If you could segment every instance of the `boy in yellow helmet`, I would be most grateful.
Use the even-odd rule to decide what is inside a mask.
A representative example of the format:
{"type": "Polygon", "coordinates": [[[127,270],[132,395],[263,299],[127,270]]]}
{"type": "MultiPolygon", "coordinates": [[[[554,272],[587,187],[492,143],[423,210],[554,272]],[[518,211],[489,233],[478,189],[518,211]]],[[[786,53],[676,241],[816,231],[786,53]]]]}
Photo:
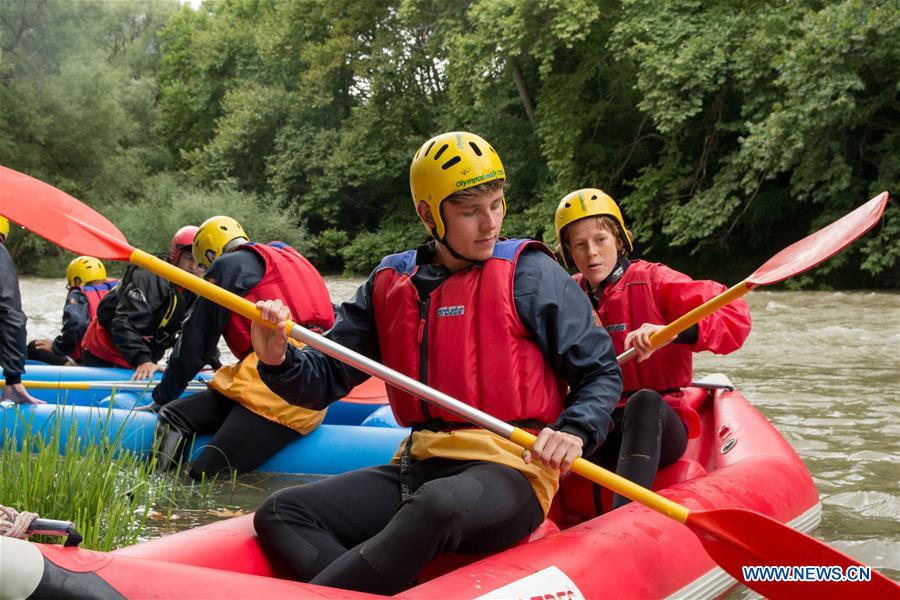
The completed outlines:
{"type": "MultiPolygon", "coordinates": [[[[190,466],[189,474],[196,479],[228,469],[243,471],[254,470],[285,446],[314,430],[324,418],[324,411],[313,411],[289,404],[272,392],[259,378],[256,355],[252,351],[249,320],[203,298],[198,298],[183,325],[182,333],[171,354],[162,380],[153,391],[154,404],[161,406],[159,433],[161,461],[178,460],[184,441],[196,434],[210,433],[214,437],[190,466]],[[217,370],[208,390],[179,399],[186,386],[203,366],[205,357],[213,353],[221,336],[239,362],[217,370]]],[[[282,242],[254,243],[236,220],[225,215],[206,219],[193,238],[192,251],[197,262],[207,269],[206,277],[221,287],[252,301],[277,296],[284,298],[304,325],[319,332],[330,328],[334,320],[334,310],[324,281],[316,269],[299,252],[282,242]]]]}
{"type": "MultiPolygon", "coordinates": [[[[609,427],[611,410],[621,391],[620,374],[608,335],[594,324],[588,300],[542,244],[529,240],[505,240],[499,237],[505,210],[506,172],[495,149],[479,135],[452,131],[428,140],[417,152],[409,169],[413,206],[433,240],[417,249],[385,257],[353,299],[340,307],[329,338],[503,420],[535,432],[539,439],[530,452],[389,386],[390,403],[398,422],[414,429],[395,464],[365,469],[273,494],[257,511],[254,523],[264,548],[298,580],[391,595],[409,586],[421,568],[440,552],[482,553],[500,551],[522,540],[544,520],[560,476],[578,456],[601,443],[609,427]]],[[[365,374],[311,348],[300,350],[287,345],[283,320],[289,315],[280,300],[259,302],[263,317],[279,324],[274,331],[253,323],[252,336],[263,379],[271,389],[290,402],[311,408],[324,408],[366,378],[365,374]]]]}
{"type": "MultiPolygon", "coordinates": [[[[595,457],[603,466],[644,487],[652,486],[658,469],[676,461],[686,449],[688,438],[700,435],[700,418],[697,412],[684,402],[681,388],[689,385],[692,379],[692,354],[703,350],[724,354],[737,350],[749,334],[751,325],[749,310],[744,300],[734,301],[656,349],[650,348],[649,337],[672,321],[725,290],[725,286],[711,281],[697,281],[662,264],[629,259],[632,241],[617,203],[601,189],[585,188],[566,195],[560,202],[555,215],[555,225],[564,264],[576,267],[578,271],[574,278],[592,303],[598,320],[608,330],[618,353],[634,346],[639,358],[622,366],[624,393],[612,417],[616,426],[595,457]]],[[[630,501],[616,494],[611,506],[617,509],[630,501]]],[[[592,494],[597,510],[601,511],[599,485],[592,494]]]]}
{"type": "Polygon", "coordinates": [[[71,261],[66,269],[67,287],[68,291],[63,312],[62,327],[61,333],[54,340],[46,339],[31,340],[28,345],[28,358],[56,365],[72,365],[81,363],[81,343],[90,322],[96,318],[98,306],[103,297],[119,282],[115,279],[108,279],[104,264],[98,258],[87,256],[79,256],[71,261]]]}
{"type": "Polygon", "coordinates": [[[4,244],[9,231],[9,221],[0,215],[0,366],[3,370],[4,382],[1,400],[8,400],[18,403],[40,404],[44,402],[32,397],[21,382],[22,375],[25,371],[26,341],[26,317],[21,307],[21,297],[16,268],[4,244]]]}

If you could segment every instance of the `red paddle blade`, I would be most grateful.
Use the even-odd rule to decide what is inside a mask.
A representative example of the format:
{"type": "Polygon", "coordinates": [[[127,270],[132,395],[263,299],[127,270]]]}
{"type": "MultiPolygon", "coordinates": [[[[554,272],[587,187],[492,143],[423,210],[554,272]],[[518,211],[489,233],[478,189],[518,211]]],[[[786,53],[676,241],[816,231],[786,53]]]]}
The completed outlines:
{"type": "Polygon", "coordinates": [[[695,532],[709,554],[720,566],[741,583],[768,598],[876,598],[900,598],[900,586],[885,576],[831,547],[782,523],[761,514],[741,509],[691,510],[686,524],[695,532]]]}
{"type": "Polygon", "coordinates": [[[779,282],[812,268],[840,252],[872,228],[880,220],[889,196],[888,192],[884,192],[838,220],[786,248],[770,259],[753,273],[745,281],[753,286],[767,285],[779,282]]]}
{"type": "Polygon", "coordinates": [[[53,186],[11,169],[0,166],[0,214],[51,242],[78,254],[93,256],[101,259],[128,260],[133,250],[121,232],[106,218],[86,205],[53,186]]]}

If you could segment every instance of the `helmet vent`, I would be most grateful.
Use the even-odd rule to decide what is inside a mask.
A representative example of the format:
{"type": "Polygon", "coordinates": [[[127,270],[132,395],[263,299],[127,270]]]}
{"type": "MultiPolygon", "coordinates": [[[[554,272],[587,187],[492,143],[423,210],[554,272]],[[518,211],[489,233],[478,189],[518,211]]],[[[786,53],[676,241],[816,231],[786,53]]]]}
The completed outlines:
{"type": "Polygon", "coordinates": [[[571,203],[567,202],[565,204],[565,208],[569,208],[571,207],[571,203]]]}
{"type": "Polygon", "coordinates": [[[592,195],[591,198],[591,200],[597,200],[597,195],[592,195]]]}
{"type": "Polygon", "coordinates": [[[470,141],[469,144],[477,156],[482,156],[483,154],[479,147],[475,143],[470,141]]]}
{"type": "Polygon", "coordinates": [[[423,157],[428,155],[428,154],[433,147],[435,143],[435,142],[433,139],[426,149],[423,155],[423,157]]]}
{"type": "Polygon", "coordinates": [[[442,154],[446,151],[449,146],[448,144],[443,144],[434,156],[434,160],[439,160],[442,154]]]}
{"type": "Polygon", "coordinates": [[[461,161],[461,158],[457,155],[458,156],[453,156],[450,160],[446,161],[442,166],[442,170],[446,170],[453,166],[461,161]]]}

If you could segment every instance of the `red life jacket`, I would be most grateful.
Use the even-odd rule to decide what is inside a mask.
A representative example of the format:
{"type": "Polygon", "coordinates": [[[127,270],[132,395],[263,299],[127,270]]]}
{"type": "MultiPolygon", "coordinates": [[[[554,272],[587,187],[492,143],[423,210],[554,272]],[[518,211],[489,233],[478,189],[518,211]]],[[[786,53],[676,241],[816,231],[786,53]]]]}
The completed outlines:
{"type": "Polygon", "coordinates": [[[92,355],[98,358],[121,368],[129,369],[133,368],[123,356],[113,343],[110,334],[107,329],[100,324],[100,320],[95,318],[90,323],[82,339],[81,348],[78,354],[82,355],[82,350],[87,350],[92,355]]]}
{"type": "MultiPolygon", "coordinates": [[[[617,354],[623,352],[626,335],[646,323],[667,324],[725,290],[724,286],[713,281],[698,281],[661,264],[637,260],[632,262],[617,281],[608,284],[599,292],[595,309],[600,322],[606,329],[613,341],[617,354]]],[[[688,386],[692,379],[692,356],[694,352],[708,350],[718,354],[726,354],[740,348],[750,331],[751,322],[748,305],[739,299],[699,322],[697,343],[691,344],[670,344],[655,351],[645,362],[634,360],[622,366],[624,394],[619,406],[624,405],[630,395],[641,389],[647,388],[662,393],[667,402],[677,411],[688,427],[691,438],[699,433],[699,415],[681,400],[680,388],[688,386]]],[[[588,294],[590,286],[580,273],[573,277],[588,294]]]]}
{"type": "MultiPolygon", "coordinates": [[[[334,309],[325,283],[318,271],[299,252],[280,242],[273,242],[267,245],[250,243],[239,246],[235,251],[254,251],[264,260],[265,274],[259,283],[242,296],[253,302],[268,299],[281,299],[288,307],[295,322],[305,327],[319,332],[329,329],[334,321],[334,309]]],[[[233,312],[222,333],[231,352],[240,360],[247,356],[252,350],[250,335],[250,320],[233,312]]]]}
{"type": "MultiPolygon", "coordinates": [[[[508,240],[497,243],[490,259],[452,274],[422,301],[411,279],[417,269],[415,250],[385,257],[377,268],[374,279],[373,304],[382,358],[385,365],[504,421],[536,420],[545,423],[554,423],[563,409],[567,386],[555,372],[517,315],[512,292],[516,262],[524,248],[534,247],[553,255],[543,244],[529,240],[508,240]]],[[[462,422],[459,417],[430,405],[406,393],[388,386],[388,393],[397,422],[405,426],[434,419],[450,422],[462,422]]]]}
{"type": "MultiPolygon", "coordinates": [[[[102,298],[118,284],[120,280],[112,279],[88,285],[77,286],[80,291],[84,294],[88,301],[89,315],[89,324],[97,319],[97,309],[102,298]]],[[[82,343],[79,339],[70,357],[79,362],[82,354],[81,347],[82,343]]]]}

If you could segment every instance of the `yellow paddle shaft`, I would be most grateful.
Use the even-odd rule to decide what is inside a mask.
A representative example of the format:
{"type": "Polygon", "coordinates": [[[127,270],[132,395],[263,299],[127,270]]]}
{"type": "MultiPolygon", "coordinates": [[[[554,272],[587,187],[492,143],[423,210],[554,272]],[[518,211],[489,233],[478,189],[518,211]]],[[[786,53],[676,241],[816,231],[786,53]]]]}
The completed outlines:
{"type": "Polygon", "coordinates": [[[253,303],[214,284],[193,275],[153,255],[135,248],[128,261],[161,276],[181,287],[194,291],[198,294],[240,315],[273,328],[275,324],[261,320],[259,311],[253,303]]]}
{"type": "MultiPolygon", "coordinates": [[[[690,510],[685,507],[582,458],[578,458],[573,464],[572,471],[614,492],[646,506],[664,515],[683,523],[687,521],[690,510]]],[[[513,442],[525,448],[530,448],[537,438],[533,434],[515,427],[509,438],[513,442]]]]}
{"type": "MultiPolygon", "coordinates": [[[[91,381],[86,381],[82,382],[78,381],[65,382],[51,381],[38,381],[24,380],[21,382],[26,388],[33,389],[67,389],[84,390],[91,389],[91,381]]],[[[4,387],[6,383],[5,380],[0,379],[0,387],[4,387]]]]}
{"type": "MultiPolygon", "coordinates": [[[[753,289],[754,285],[744,280],[685,314],[650,336],[650,343],[652,348],[656,348],[667,340],[675,337],[703,319],[733,301],[741,297],[753,289]]],[[[637,353],[633,347],[616,357],[619,364],[623,364],[635,357],[637,353]]]]}

